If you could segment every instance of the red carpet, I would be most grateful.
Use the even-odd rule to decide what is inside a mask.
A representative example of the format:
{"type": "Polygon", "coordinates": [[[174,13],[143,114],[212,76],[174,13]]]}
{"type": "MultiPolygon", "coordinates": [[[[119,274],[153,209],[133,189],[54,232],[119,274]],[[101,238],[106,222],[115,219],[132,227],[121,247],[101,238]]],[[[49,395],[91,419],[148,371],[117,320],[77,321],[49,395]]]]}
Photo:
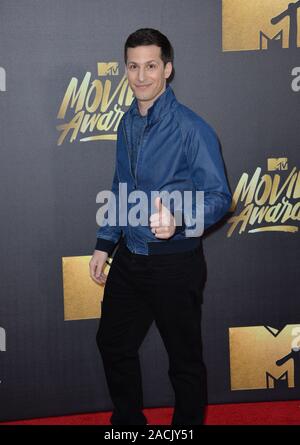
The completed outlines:
{"type": "MultiPolygon", "coordinates": [[[[286,402],[267,402],[253,403],[214,405],[208,405],[205,424],[210,425],[300,425],[300,401],[288,401],[286,402]]],[[[57,417],[41,418],[28,420],[0,423],[2,425],[109,425],[110,412],[97,412],[99,413],[82,414],[57,417]]],[[[153,408],[149,409],[143,409],[150,425],[170,425],[173,408],[153,408]]]]}

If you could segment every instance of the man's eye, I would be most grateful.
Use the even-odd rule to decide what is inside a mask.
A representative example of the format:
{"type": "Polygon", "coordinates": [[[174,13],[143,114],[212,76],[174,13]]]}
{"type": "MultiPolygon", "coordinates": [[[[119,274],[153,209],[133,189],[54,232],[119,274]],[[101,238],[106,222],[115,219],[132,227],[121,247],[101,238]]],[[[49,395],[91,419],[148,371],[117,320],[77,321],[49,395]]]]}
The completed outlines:
{"type": "Polygon", "coordinates": [[[157,66],[155,64],[151,64],[149,65],[148,66],[149,69],[153,69],[157,66]]]}
{"type": "Polygon", "coordinates": [[[129,69],[132,70],[134,70],[136,67],[136,65],[129,65],[129,69]]]}

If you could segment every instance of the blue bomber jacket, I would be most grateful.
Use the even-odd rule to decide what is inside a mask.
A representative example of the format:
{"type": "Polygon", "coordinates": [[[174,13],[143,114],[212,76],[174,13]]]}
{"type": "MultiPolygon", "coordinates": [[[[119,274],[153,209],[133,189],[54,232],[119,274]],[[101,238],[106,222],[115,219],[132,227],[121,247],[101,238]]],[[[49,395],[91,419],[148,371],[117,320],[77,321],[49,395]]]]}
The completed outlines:
{"type": "MultiPolygon", "coordinates": [[[[95,249],[105,251],[110,255],[117,243],[122,238],[131,252],[146,255],[175,252],[194,249],[201,243],[201,236],[186,236],[186,229],[189,224],[190,219],[186,218],[182,208],[183,223],[176,230],[174,235],[167,240],[157,238],[151,231],[150,222],[137,225],[124,224],[119,222],[119,184],[126,184],[128,196],[133,191],[143,191],[148,197],[150,207],[152,192],[168,192],[179,191],[182,195],[186,190],[194,193],[198,190],[204,192],[204,229],[214,224],[226,214],[231,204],[231,194],[229,190],[224,170],[224,166],[220,151],[218,139],[214,131],[203,119],[190,109],[177,101],[172,89],[169,84],[163,93],[159,96],[148,110],[147,121],[139,146],[135,172],[132,171],[130,159],[132,146],[131,127],[133,113],[137,106],[136,98],[123,116],[118,127],[117,139],[116,162],[112,188],[116,201],[117,218],[115,224],[100,224],[97,233],[97,241],[95,249]]],[[[134,204],[127,202],[127,215],[134,204]]],[[[196,202],[193,202],[193,213],[196,209],[196,202]]],[[[151,210],[149,206],[146,210],[150,216],[151,210]]],[[[169,208],[174,215],[176,209],[169,208]]]]}

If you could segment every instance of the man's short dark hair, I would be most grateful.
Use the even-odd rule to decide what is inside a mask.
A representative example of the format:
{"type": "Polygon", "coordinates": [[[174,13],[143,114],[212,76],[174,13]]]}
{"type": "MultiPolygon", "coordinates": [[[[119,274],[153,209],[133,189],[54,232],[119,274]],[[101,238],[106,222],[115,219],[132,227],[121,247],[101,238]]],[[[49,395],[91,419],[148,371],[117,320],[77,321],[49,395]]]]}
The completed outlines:
{"type": "Polygon", "coordinates": [[[174,51],[172,46],[170,42],[166,36],[159,31],[155,29],[149,28],[141,28],[129,35],[125,43],[124,50],[124,55],[125,65],[127,62],[127,48],[134,48],[139,46],[154,45],[160,47],[161,51],[161,58],[165,66],[169,62],[171,62],[173,67],[172,73],[166,81],[170,83],[174,76],[174,68],[173,64],[174,58],[174,51]]]}

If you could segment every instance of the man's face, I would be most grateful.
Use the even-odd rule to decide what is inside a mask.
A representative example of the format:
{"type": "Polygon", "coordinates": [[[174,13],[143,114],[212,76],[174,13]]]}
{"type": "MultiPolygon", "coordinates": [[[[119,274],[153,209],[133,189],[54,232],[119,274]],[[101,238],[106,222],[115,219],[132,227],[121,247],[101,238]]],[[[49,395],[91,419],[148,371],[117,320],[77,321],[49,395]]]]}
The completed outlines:
{"type": "Polygon", "coordinates": [[[127,57],[126,72],[129,84],[134,94],[138,101],[152,102],[165,90],[166,84],[166,80],[170,75],[172,71],[172,65],[170,61],[165,66],[160,56],[161,54],[161,48],[155,45],[148,45],[127,49],[127,57]]]}

